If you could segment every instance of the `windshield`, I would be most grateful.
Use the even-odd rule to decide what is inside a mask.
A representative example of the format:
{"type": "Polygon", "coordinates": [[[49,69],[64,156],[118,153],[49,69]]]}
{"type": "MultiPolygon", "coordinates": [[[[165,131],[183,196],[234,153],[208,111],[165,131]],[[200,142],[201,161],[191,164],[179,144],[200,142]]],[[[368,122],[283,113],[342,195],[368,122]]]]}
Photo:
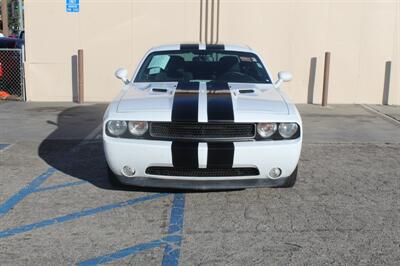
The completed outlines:
{"type": "Polygon", "coordinates": [[[246,83],[272,83],[267,73],[259,58],[253,53],[229,51],[195,50],[187,50],[183,51],[179,50],[177,51],[171,51],[153,52],[145,59],[135,79],[135,82],[152,82],[207,81],[229,82],[246,83]]]}

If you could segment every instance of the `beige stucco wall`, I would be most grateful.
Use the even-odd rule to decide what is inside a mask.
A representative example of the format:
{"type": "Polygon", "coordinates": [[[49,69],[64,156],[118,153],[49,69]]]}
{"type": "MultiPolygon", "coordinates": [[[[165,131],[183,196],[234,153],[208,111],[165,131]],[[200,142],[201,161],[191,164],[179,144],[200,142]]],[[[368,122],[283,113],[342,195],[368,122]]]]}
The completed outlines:
{"type": "MultiPolygon", "coordinates": [[[[292,99],[300,103],[307,102],[311,60],[314,56],[317,60],[314,102],[321,102],[324,52],[331,51],[331,75],[329,93],[329,103],[382,103],[386,61],[391,61],[391,75],[389,103],[400,105],[400,0],[382,1],[316,1],[220,0],[220,42],[247,44],[261,53],[275,76],[279,70],[287,70],[293,72],[294,80],[284,85],[284,89],[288,92],[292,99]]],[[[188,42],[199,42],[200,1],[168,0],[81,0],[81,12],[76,14],[65,12],[65,0],[31,0],[25,2],[26,44],[26,79],[28,101],[72,101],[72,56],[76,55],[77,49],[82,48],[85,53],[85,101],[110,101],[116,94],[122,84],[112,76],[117,67],[126,67],[131,73],[148,48],[161,44],[188,42]]]]}

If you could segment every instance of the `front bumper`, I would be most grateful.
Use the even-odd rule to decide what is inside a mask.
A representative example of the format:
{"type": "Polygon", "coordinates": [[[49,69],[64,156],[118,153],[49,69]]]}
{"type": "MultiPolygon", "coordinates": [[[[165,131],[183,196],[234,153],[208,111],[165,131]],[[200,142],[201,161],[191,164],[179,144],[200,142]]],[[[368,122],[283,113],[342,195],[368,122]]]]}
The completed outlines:
{"type": "Polygon", "coordinates": [[[264,178],[246,179],[218,180],[210,180],[202,181],[194,180],[168,179],[163,178],[143,177],[128,178],[121,175],[122,176],[117,176],[120,182],[126,185],[129,185],[141,187],[164,188],[173,189],[203,190],[215,190],[238,189],[244,188],[265,187],[280,187],[285,184],[289,177],[285,177],[277,179],[264,178]]]}
{"type": "MultiPolygon", "coordinates": [[[[140,186],[187,189],[223,189],[249,187],[273,187],[282,185],[294,171],[298,163],[300,155],[302,142],[301,137],[293,140],[273,141],[258,141],[234,142],[234,154],[233,167],[255,167],[259,169],[260,174],[256,176],[215,177],[175,176],[159,176],[146,174],[146,168],[153,166],[163,166],[172,167],[171,141],[142,140],[138,139],[121,139],[109,137],[105,135],[103,137],[105,154],[109,167],[122,183],[131,185],[140,186]],[[126,177],[121,174],[121,170],[126,164],[135,170],[135,177],[126,177]],[[282,171],[281,177],[277,179],[273,179],[269,177],[269,171],[275,167],[279,167],[282,171]]],[[[207,164],[207,144],[199,144],[199,168],[205,168],[207,164]]]]}

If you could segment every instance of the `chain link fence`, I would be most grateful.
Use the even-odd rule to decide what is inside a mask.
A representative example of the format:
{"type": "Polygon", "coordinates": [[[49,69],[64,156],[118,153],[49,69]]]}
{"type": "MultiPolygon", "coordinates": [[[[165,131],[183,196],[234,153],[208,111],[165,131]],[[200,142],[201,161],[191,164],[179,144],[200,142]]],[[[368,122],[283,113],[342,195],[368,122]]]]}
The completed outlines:
{"type": "Polygon", "coordinates": [[[25,101],[25,93],[24,70],[24,56],[23,49],[0,49],[0,99],[11,100],[16,100],[25,101]]]}

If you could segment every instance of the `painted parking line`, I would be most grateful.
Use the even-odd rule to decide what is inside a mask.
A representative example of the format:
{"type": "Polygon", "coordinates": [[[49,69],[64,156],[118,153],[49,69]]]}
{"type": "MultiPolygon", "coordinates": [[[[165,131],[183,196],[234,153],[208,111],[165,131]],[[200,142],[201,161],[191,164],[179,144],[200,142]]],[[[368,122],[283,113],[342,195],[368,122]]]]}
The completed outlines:
{"type": "Polygon", "coordinates": [[[81,142],[71,149],[71,152],[76,152],[84,145],[88,143],[97,142],[101,141],[102,129],[102,123],[101,123],[84,138],[81,142]]]}
{"type": "Polygon", "coordinates": [[[0,142],[0,151],[4,150],[5,149],[11,145],[9,144],[1,144],[0,142]]]}
{"type": "Polygon", "coordinates": [[[103,125],[102,123],[100,124],[88,135],[84,138],[84,141],[92,140],[94,139],[98,139],[98,136],[101,135],[102,131],[102,127],[103,125]]]}
{"type": "MultiPolygon", "coordinates": [[[[57,170],[52,167],[50,167],[47,171],[40,175],[36,177],[27,185],[22,189],[0,205],[0,218],[2,217],[9,211],[17,204],[26,197],[30,194],[36,192],[50,190],[64,187],[80,185],[81,183],[68,184],[55,186],[51,187],[39,188],[50,176],[54,174],[57,170]]],[[[80,146],[84,145],[86,141],[93,139],[99,134],[101,134],[102,128],[102,124],[100,124],[84,139],[78,144],[68,152],[73,152],[78,150],[80,146]]],[[[0,144],[0,152],[10,146],[10,144],[0,144]]]]}
{"type": "Polygon", "coordinates": [[[153,194],[116,203],[104,205],[99,207],[89,209],[82,211],[72,213],[54,218],[43,220],[42,221],[17,227],[5,230],[0,232],[0,238],[3,238],[12,236],[52,225],[66,222],[78,219],[83,217],[90,216],[100,213],[129,206],[156,199],[169,195],[168,193],[159,193],[157,194],[153,194]]]}
{"type": "Polygon", "coordinates": [[[185,198],[184,194],[174,194],[173,205],[171,209],[170,219],[167,236],[160,239],[145,243],[140,244],[120,250],[116,252],[100,256],[80,262],[76,265],[97,265],[119,260],[125,257],[135,255],[141,252],[159,247],[164,244],[166,245],[164,249],[162,264],[164,266],[179,266],[180,250],[182,239],[182,232],[184,220],[184,212],[185,198]]]}
{"type": "Polygon", "coordinates": [[[178,240],[173,245],[170,243],[167,244],[164,250],[162,265],[167,266],[179,265],[180,251],[181,244],[182,240],[182,233],[184,220],[184,216],[185,198],[184,194],[175,194],[173,202],[173,206],[171,210],[171,216],[168,231],[169,236],[176,234],[178,240]]]}
{"type": "Polygon", "coordinates": [[[57,170],[51,167],[46,171],[40,175],[36,177],[27,185],[18,192],[12,196],[10,198],[0,205],[0,218],[6,214],[9,211],[17,204],[21,201],[27,196],[32,193],[52,175],[57,171],[57,170]]]}
{"type": "Polygon", "coordinates": [[[119,260],[125,257],[135,255],[144,251],[153,249],[159,247],[163,244],[172,243],[178,243],[178,236],[167,236],[167,237],[149,242],[136,245],[132,247],[126,248],[114,253],[108,254],[91,259],[76,264],[80,266],[99,265],[107,263],[114,261],[119,260]]]}
{"type": "MultiPolygon", "coordinates": [[[[182,239],[182,233],[184,213],[184,194],[174,194],[173,205],[171,209],[170,223],[168,229],[168,235],[160,239],[145,243],[121,250],[120,251],[84,261],[79,265],[87,265],[100,264],[120,259],[129,255],[134,255],[148,249],[152,249],[165,245],[162,264],[164,266],[172,266],[179,265],[180,250],[182,239]]],[[[169,193],[158,193],[132,199],[125,201],[101,206],[49,219],[44,220],[34,223],[11,228],[0,232],[0,238],[5,238],[57,224],[75,220],[84,217],[98,214],[107,211],[133,205],[160,198],[171,194],[169,193]]],[[[32,193],[47,191],[73,186],[77,186],[89,182],[85,181],[79,181],[67,182],[60,184],[50,185],[42,187],[42,184],[58,170],[51,167],[43,173],[35,178],[27,185],[0,205],[0,218],[6,214],[16,206],[22,200],[32,193]]],[[[96,129],[91,136],[69,151],[73,153],[75,149],[84,144],[95,135],[96,129]]],[[[8,147],[9,145],[4,144],[0,147],[0,151],[8,147]]]]}
{"type": "Polygon", "coordinates": [[[48,186],[44,187],[40,187],[36,189],[33,191],[34,193],[46,191],[52,190],[69,187],[74,186],[82,185],[83,184],[88,183],[90,182],[86,181],[80,180],[82,181],[65,182],[65,183],[48,186]]]}
{"type": "Polygon", "coordinates": [[[390,115],[384,113],[374,108],[373,106],[365,104],[361,104],[361,108],[362,107],[368,111],[369,111],[380,116],[381,117],[386,120],[389,121],[398,126],[400,126],[400,121],[394,117],[390,115]]]}
{"type": "MultiPolygon", "coordinates": [[[[78,183],[61,185],[50,187],[39,188],[47,179],[57,171],[55,168],[51,167],[47,169],[47,171],[36,177],[27,185],[22,189],[0,205],[0,218],[2,217],[9,211],[17,204],[30,194],[32,193],[49,190],[56,189],[64,187],[79,185],[83,183],[78,183]]],[[[100,129],[101,132],[101,124],[87,137],[97,135],[100,129]]],[[[82,140],[82,141],[68,152],[74,152],[79,146],[84,144],[86,140],[82,140]]],[[[8,147],[11,144],[0,144],[0,151],[1,151],[8,147]]],[[[84,182],[86,181],[81,181],[84,182]]]]}

